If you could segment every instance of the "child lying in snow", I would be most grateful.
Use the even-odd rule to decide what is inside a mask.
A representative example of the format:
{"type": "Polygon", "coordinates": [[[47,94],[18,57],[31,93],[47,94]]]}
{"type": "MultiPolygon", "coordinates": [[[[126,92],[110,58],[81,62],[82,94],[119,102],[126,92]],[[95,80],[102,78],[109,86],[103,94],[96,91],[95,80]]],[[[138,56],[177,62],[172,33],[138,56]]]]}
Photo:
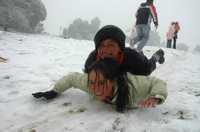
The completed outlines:
{"type": "Polygon", "coordinates": [[[47,99],[53,99],[66,90],[73,87],[78,88],[84,91],[89,93],[93,98],[104,102],[116,105],[116,110],[119,112],[124,112],[125,109],[129,107],[135,107],[139,106],[144,107],[154,107],[159,104],[162,104],[165,100],[167,96],[167,90],[165,82],[154,77],[140,76],[136,76],[126,72],[121,72],[119,63],[115,60],[111,58],[104,58],[94,62],[88,69],[88,74],[74,72],[67,75],[62,78],[57,82],[52,90],[44,92],[39,92],[31,94],[36,98],[40,98],[43,97],[47,99]]]}

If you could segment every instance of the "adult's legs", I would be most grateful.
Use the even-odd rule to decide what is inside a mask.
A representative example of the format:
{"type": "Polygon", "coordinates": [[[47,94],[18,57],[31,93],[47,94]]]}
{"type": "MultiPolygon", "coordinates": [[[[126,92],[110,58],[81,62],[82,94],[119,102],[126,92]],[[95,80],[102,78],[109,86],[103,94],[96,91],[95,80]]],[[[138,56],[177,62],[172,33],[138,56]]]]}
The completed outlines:
{"type": "Polygon", "coordinates": [[[142,29],[140,25],[136,25],[135,29],[136,27],[136,31],[137,35],[131,40],[130,45],[131,48],[134,48],[134,45],[141,40],[143,35],[142,34],[142,29]]]}
{"type": "Polygon", "coordinates": [[[173,48],[176,49],[176,37],[174,37],[173,40],[173,48]]]}
{"type": "Polygon", "coordinates": [[[140,42],[138,44],[137,50],[140,51],[142,51],[143,48],[146,44],[149,38],[149,36],[150,26],[148,25],[142,25],[141,29],[142,27],[142,38],[140,42]]]}
{"type": "Polygon", "coordinates": [[[167,48],[171,48],[171,46],[172,40],[170,39],[171,40],[167,40],[167,48]]]}

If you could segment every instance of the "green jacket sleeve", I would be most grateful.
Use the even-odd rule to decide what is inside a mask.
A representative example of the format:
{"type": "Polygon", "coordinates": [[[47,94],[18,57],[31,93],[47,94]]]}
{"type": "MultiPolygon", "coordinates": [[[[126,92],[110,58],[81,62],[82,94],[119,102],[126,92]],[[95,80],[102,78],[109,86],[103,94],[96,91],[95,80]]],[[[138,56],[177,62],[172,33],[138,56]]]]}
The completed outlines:
{"type": "Polygon", "coordinates": [[[131,104],[136,104],[143,100],[144,100],[150,97],[154,97],[159,99],[160,100],[159,103],[160,104],[164,102],[166,98],[168,93],[167,92],[167,86],[165,82],[157,78],[148,76],[140,76],[130,75],[129,73],[129,78],[133,84],[136,90],[135,92],[132,87],[131,89],[130,87],[130,95],[133,103],[131,104]]]}
{"type": "Polygon", "coordinates": [[[165,100],[166,99],[168,94],[167,89],[167,85],[165,81],[164,83],[164,81],[154,77],[151,78],[151,83],[150,96],[153,97],[158,98],[160,100],[159,103],[160,104],[162,104],[165,100]]]}
{"type": "Polygon", "coordinates": [[[61,93],[70,88],[71,88],[71,87],[80,89],[86,92],[88,92],[87,83],[87,75],[82,73],[72,72],[74,73],[71,73],[65,76],[59,80],[58,80],[53,89],[55,91],[59,93],[61,93]]]}

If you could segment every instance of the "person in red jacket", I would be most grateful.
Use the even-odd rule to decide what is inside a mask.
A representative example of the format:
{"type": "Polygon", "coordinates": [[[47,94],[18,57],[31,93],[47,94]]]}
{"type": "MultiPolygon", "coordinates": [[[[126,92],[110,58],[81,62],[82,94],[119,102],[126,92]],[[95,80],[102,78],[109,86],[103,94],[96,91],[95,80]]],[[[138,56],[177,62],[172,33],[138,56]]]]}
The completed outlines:
{"type": "Polygon", "coordinates": [[[166,32],[167,44],[167,48],[171,48],[172,41],[174,37],[175,31],[175,22],[172,22],[169,27],[167,34],[166,32]]]}

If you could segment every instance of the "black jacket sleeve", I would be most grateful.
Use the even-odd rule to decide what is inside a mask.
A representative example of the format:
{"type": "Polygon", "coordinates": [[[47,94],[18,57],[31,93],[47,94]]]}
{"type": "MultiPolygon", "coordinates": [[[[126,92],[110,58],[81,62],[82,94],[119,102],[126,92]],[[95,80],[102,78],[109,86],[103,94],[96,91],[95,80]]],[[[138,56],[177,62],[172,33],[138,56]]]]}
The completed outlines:
{"type": "MultiPolygon", "coordinates": [[[[152,58],[150,59],[149,59],[145,56],[141,54],[136,51],[129,48],[125,48],[124,51],[124,60],[121,65],[120,67],[122,72],[129,72],[135,75],[149,75],[155,70],[156,66],[156,60],[152,58]]],[[[86,60],[85,65],[84,72],[87,73],[88,73],[88,69],[91,64],[96,60],[96,52],[95,50],[91,52],[86,60]]]]}
{"type": "Polygon", "coordinates": [[[156,66],[156,60],[152,58],[150,59],[148,59],[145,55],[141,54],[134,50],[129,48],[125,48],[124,55],[124,61],[122,65],[121,66],[121,70],[124,72],[129,72],[136,75],[149,75],[155,70],[156,66]]]}

